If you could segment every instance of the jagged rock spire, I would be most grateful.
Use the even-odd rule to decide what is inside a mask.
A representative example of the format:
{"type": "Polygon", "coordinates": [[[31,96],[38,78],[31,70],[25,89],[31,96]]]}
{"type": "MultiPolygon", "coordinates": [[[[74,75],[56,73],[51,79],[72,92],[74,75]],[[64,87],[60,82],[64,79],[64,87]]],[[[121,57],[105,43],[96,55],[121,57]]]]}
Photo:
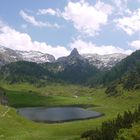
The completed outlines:
{"type": "Polygon", "coordinates": [[[77,49],[75,48],[71,51],[70,56],[79,56],[80,55],[77,49]]]}

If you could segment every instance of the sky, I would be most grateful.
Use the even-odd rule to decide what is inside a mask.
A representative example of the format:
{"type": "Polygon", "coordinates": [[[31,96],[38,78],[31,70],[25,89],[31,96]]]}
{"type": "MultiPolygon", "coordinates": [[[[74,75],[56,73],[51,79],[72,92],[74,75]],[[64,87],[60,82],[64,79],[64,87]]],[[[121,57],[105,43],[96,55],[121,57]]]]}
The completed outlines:
{"type": "Polygon", "coordinates": [[[140,49],[140,0],[0,0],[0,45],[9,48],[16,50],[23,50],[28,51],[32,50],[50,54],[54,55],[56,58],[68,55],[73,48],[77,48],[80,54],[94,54],[94,53],[103,55],[104,54],[121,53],[130,54],[134,51],[140,49]]]}

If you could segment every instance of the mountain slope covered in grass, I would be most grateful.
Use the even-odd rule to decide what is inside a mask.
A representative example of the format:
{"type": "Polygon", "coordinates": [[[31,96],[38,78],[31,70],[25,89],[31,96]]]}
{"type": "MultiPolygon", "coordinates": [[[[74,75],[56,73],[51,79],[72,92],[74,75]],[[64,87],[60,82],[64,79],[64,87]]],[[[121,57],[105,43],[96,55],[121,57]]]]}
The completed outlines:
{"type": "Polygon", "coordinates": [[[136,108],[140,101],[139,90],[135,91],[131,95],[131,91],[125,91],[119,96],[113,96],[109,97],[104,93],[104,89],[97,89],[86,87],[66,84],[64,85],[56,85],[56,84],[38,88],[33,85],[26,84],[20,83],[22,84],[15,84],[9,85],[2,83],[0,85],[6,90],[6,94],[9,100],[9,105],[15,107],[38,106],[36,105],[42,106],[40,105],[47,106],[52,106],[79,105],[79,106],[83,105],[83,107],[88,109],[93,110],[104,113],[105,115],[99,118],[81,121],[69,122],[57,124],[50,124],[36,123],[28,120],[18,115],[15,108],[8,107],[0,105],[0,140],[13,140],[11,139],[29,140],[33,139],[38,140],[44,140],[48,139],[57,140],[80,140],[80,135],[84,132],[88,130],[93,129],[100,126],[103,121],[116,117],[118,113],[122,114],[124,111],[131,110],[133,111],[136,108]],[[73,98],[76,94],[79,98],[73,98]],[[4,117],[1,117],[3,115],[4,113],[4,117]],[[89,99],[90,96],[90,101],[89,99]],[[91,106],[86,106],[89,105],[91,106]]]}

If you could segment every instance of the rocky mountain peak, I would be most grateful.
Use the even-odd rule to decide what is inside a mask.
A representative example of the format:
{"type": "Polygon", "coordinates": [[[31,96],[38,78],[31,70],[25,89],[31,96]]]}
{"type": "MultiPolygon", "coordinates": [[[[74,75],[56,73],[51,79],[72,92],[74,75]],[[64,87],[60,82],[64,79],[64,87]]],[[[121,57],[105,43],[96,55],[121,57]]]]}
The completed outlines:
{"type": "Polygon", "coordinates": [[[77,49],[75,48],[71,51],[70,56],[80,56],[80,55],[77,49]]]}
{"type": "Polygon", "coordinates": [[[68,65],[75,65],[75,66],[81,63],[83,64],[87,63],[88,65],[88,61],[80,55],[77,49],[75,48],[71,51],[70,55],[66,56],[67,57],[62,57],[58,58],[56,62],[58,62],[63,68],[68,65]]]}

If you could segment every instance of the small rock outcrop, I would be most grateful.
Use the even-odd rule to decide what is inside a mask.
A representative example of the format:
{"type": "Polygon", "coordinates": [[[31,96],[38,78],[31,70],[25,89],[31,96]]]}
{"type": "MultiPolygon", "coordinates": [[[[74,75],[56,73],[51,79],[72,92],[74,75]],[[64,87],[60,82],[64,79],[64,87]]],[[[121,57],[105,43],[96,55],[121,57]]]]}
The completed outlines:
{"type": "Polygon", "coordinates": [[[8,105],[8,100],[6,96],[6,93],[4,89],[0,87],[0,104],[4,105],[8,105]]]}

